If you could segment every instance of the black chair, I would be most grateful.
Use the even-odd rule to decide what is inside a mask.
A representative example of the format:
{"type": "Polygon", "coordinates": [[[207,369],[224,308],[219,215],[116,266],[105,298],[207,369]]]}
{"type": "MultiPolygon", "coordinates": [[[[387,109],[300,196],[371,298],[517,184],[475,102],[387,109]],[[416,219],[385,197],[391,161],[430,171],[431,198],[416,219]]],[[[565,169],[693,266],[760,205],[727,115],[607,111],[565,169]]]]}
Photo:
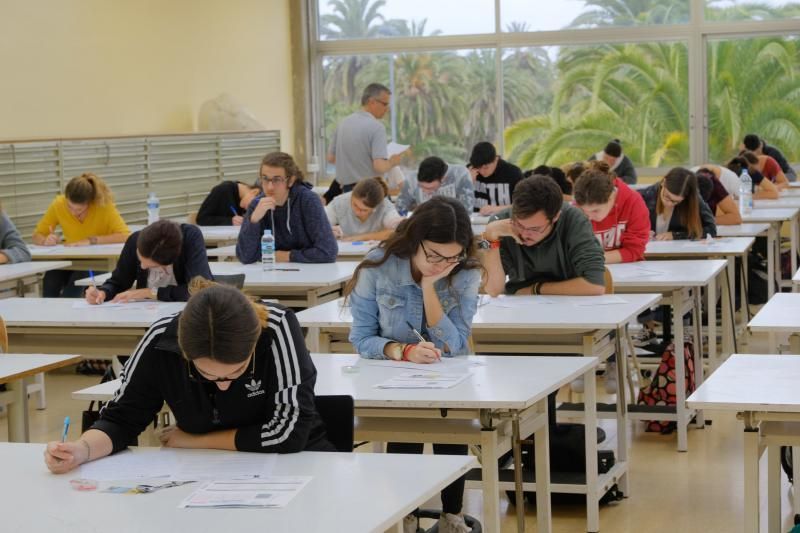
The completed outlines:
{"type": "Polygon", "coordinates": [[[244,272],[239,274],[221,275],[215,275],[213,280],[221,284],[232,286],[242,291],[244,285],[245,277],[244,272]]]}
{"type": "Polygon", "coordinates": [[[315,396],[315,402],[316,408],[325,426],[328,439],[339,452],[352,452],[354,441],[354,402],[352,396],[342,395],[330,395],[326,396],[315,396]]]}

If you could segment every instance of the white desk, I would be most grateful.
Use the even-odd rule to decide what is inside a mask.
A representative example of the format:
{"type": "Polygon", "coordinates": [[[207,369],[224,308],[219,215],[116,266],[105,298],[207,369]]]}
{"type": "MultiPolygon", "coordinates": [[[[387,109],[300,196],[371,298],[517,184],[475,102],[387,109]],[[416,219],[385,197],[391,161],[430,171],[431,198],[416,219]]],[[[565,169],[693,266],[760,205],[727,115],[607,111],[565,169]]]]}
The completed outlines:
{"type": "MultiPolygon", "coordinates": [[[[780,501],[780,476],[779,445],[800,445],[800,397],[797,384],[800,377],[800,360],[797,356],[765,355],[743,355],[737,354],[732,356],[691,395],[687,401],[690,407],[700,409],[735,411],[741,413],[744,424],[744,483],[745,517],[744,530],[749,533],[758,533],[760,524],[759,512],[760,504],[759,460],[764,450],[768,448],[768,520],[770,532],[781,532],[780,501]]],[[[800,512],[800,498],[794,497],[794,513],[800,512]]],[[[795,477],[800,471],[800,465],[795,461],[795,477]]],[[[795,446],[794,457],[799,457],[795,446]]]]}
{"type": "Polygon", "coordinates": [[[754,332],[767,332],[769,337],[769,349],[771,353],[778,353],[778,334],[789,334],[791,351],[796,354],[800,354],[800,337],[796,336],[800,329],[800,293],[778,293],[773,296],[758,312],[749,323],[750,330],[754,332]]]}
{"type": "MultiPolygon", "coordinates": [[[[231,245],[236,243],[240,230],[240,226],[202,226],[196,225],[201,232],[203,236],[206,246],[213,247],[231,245]]],[[[138,223],[138,225],[128,225],[131,232],[139,231],[146,226],[138,223]]]]}
{"type": "MultiPolygon", "coordinates": [[[[292,307],[310,307],[340,297],[344,286],[351,277],[358,263],[354,262],[339,262],[328,264],[288,263],[278,263],[273,271],[264,271],[260,263],[245,265],[238,262],[209,262],[210,270],[214,276],[220,275],[245,274],[244,289],[247,293],[266,298],[277,298],[282,304],[292,307]]],[[[101,284],[111,277],[109,273],[95,277],[95,284],[101,284]]],[[[84,278],[75,282],[76,286],[89,286],[91,282],[90,278],[84,278]]]]}
{"type": "Polygon", "coordinates": [[[747,237],[766,236],[770,226],[768,223],[742,223],[744,224],[732,225],[717,225],[717,233],[718,237],[747,237]]]}
{"type": "MultiPolygon", "coordinates": [[[[0,396],[8,407],[8,436],[10,442],[28,442],[29,438],[28,421],[28,395],[24,381],[26,377],[31,377],[55,369],[76,363],[81,360],[78,355],[4,354],[0,356],[0,384],[7,384],[7,392],[0,392],[0,396]]],[[[5,517],[9,513],[3,513],[5,517]]]]}
{"type": "MultiPolygon", "coordinates": [[[[672,337],[675,344],[675,354],[684,354],[684,335],[683,316],[691,310],[694,315],[694,363],[696,384],[702,383],[703,379],[701,320],[700,303],[702,289],[706,288],[708,295],[708,324],[709,356],[712,369],[718,364],[716,352],[716,277],[725,272],[726,261],[721,260],[678,260],[674,261],[652,261],[607,265],[613,279],[615,291],[619,293],[660,291],[663,296],[663,301],[672,307],[672,337]]],[[[678,421],[678,451],[688,450],[687,427],[694,416],[697,428],[704,426],[703,413],[685,409],[685,388],[677,387],[675,413],[659,414],[659,419],[678,421]]],[[[629,418],[649,421],[654,415],[638,406],[629,406],[629,418]]],[[[676,359],[676,383],[684,383],[685,373],[684,358],[680,355],[676,359]]],[[[723,312],[723,339],[733,335],[733,326],[730,314],[723,312]]],[[[618,358],[618,364],[626,364],[625,357],[618,358]]],[[[624,387],[620,387],[618,394],[625,394],[624,387]]],[[[635,402],[637,398],[631,397],[631,403],[635,402]]]]}
{"type": "Polygon", "coordinates": [[[68,351],[87,357],[99,356],[107,358],[114,355],[131,353],[151,324],[160,318],[180,311],[185,306],[185,302],[149,302],[144,309],[140,304],[133,304],[130,309],[105,309],[101,306],[85,309],[73,309],[72,304],[81,299],[53,298],[17,298],[0,299],[0,315],[5,319],[8,330],[10,346],[18,353],[41,353],[60,354],[68,351]]]}
{"type": "MultiPolygon", "coordinates": [[[[95,492],[78,492],[70,488],[69,481],[74,475],[52,475],[46,470],[42,456],[44,446],[37,444],[0,444],[0,464],[5,482],[0,490],[0,508],[3,512],[4,531],[77,533],[112,530],[116,533],[171,533],[175,532],[216,533],[223,531],[272,532],[365,532],[382,533],[401,521],[403,517],[467,471],[474,463],[474,457],[355,453],[309,452],[277,455],[273,475],[314,477],[284,509],[179,509],[178,504],[199,486],[195,483],[160,491],[155,499],[149,495],[123,495],[95,492]]],[[[202,454],[217,462],[237,453],[209,450],[178,450],[184,454],[202,454]]]]}
{"type": "Polygon", "coordinates": [[[33,261],[29,262],[25,262],[0,265],[0,294],[8,293],[18,296],[23,296],[27,293],[40,294],[39,285],[44,273],[50,270],[65,269],[69,268],[73,264],[69,261],[33,261]]]}
{"type": "MultiPolygon", "coordinates": [[[[780,235],[781,225],[785,222],[789,224],[792,259],[792,272],[797,272],[797,263],[796,259],[800,245],[800,210],[797,206],[786,208],[777,208],[773,205],[760,203],[768,200],[759,200],[754,203],[756,208],[749,214],[742,215],[743,222],[750,223],[764,222],[771,224],[774,237],[775,249],[768,249],[768,264],[775,266],[776,280],[781,287],[791,284],[784,284],[781,276],[780,261],[780,235]]],[[[774,290],[770,285],[770,298],[774,290]]]]}
{"type": "Polygon", "coordinates": [[[71,270],[79,270],[111,271],[115,267],[123,247],[123,243],[108,244],[85,246],[66,246],[62,245],[50,246],[41,246],[33,245],[29,246],[33,261],[42,261],[65,260],[72,262],[71,270]]]}
{"type": "MultiPolygon", "coordinates": [[[[355,261],[360,262],[369,251],[378,245],[379,241],[337,241],[338,248],[337,261],[355,261]]],[[[235,245],[223,246],[207,250],[208,259],[216,259],[219,261],[237,260],[235,245]]]]}
{"type": "Polygon", "coordinates": [[[470,216],[472,226],[473,225],[487,225],[491,216],[484,215],[480,215],[475,213],[470,216]]]}

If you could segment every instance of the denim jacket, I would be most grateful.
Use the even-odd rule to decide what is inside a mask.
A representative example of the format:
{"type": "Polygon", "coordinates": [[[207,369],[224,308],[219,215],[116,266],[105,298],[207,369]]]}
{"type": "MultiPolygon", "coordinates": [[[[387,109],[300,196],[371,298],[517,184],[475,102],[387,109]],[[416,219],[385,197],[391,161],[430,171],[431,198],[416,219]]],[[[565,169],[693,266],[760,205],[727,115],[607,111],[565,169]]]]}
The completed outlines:
{"type": "MultiPolygon", "coordinates": [[[[353,319],[349,340],[363,358],[384,359],[383,347],[389,342],[414,343],[419,341],[405,322],[411,324],[447,356],[466,354],[469,348],[468,343],[473,317],[477,310],[480,273],[479,269],[461,270],[449,282],[446,278],[436,282],[435,287],[444,312],[442,319],[426,328],[423,322],[423,298],[422,289],[412,278],[409,260],[391,256],[382,266],[361,269],[356,286],[350,296],[351,311],[353,319]]],[[[367,259],[376,260],[382,257],[384,251],[376,248],[367,255],[367,259]]]]}

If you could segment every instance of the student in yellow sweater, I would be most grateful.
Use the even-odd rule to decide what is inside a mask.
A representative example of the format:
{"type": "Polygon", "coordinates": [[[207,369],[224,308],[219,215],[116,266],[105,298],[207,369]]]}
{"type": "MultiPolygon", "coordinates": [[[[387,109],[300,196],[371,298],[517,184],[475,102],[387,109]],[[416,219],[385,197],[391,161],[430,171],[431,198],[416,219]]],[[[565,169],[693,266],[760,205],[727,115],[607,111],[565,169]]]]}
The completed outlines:
{"type": "MultiPolygon", "coordinates": [[[[33,242],[38,245],[53,246],[61,243],[59,236],[55,234],[55,228],[61,226],[64,246],[81,246],[99,244],[121,243],[125,241],[130,231],[113,202],[113,196],[107,184],[99,177],[89,172],[70,179],[63,194],[55,198],[36,227],[33,236],[33,242]]],[[[48,271],[43,279],[43,296],[48,297],[81,297],[82,289],[73,285],[76,280],[88,276],[87,272],[64,270],[48,271]]]]}

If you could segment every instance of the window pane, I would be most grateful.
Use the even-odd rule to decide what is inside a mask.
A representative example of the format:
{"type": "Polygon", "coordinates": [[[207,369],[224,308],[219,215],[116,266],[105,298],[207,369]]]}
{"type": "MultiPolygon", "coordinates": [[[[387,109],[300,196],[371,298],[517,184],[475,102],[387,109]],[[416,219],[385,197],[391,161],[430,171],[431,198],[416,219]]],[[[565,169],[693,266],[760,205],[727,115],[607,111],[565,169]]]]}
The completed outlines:
{"type": "Polygon", "coordinates": [[[318,0],[320,39],[327,40],[376,38],[493,33],[495,28],[494,15],[494,0],[318,0]],[[469,13],[469,16],[453,16],[457,13],[469,13]]]}
{"type": "Polygon", "coordinates": [[[779,148],[790,162],[800,161],[800,42],[797,36],[783,38],[777,37],[711,41],[708,45],[708,98],[709,154],[713,162],[725,162],[737,153],[744,136],[748,133],[755,133],[765,139],[768,144],[779,148]]]}
{"type": "Polygon", "coordinates": [[[781,0],[761,0],[757,2],[750,0],[706,0],[705,18],[709,20],[723,21],[758,20],[769,20],[793,18],[800,18],[800,2],[781,0]]]}
{"type": "Polygon", "coordinates": [[[593,0],[558,0],[558,8],[554,10],[554,0],[501,0],[501,13],[502,29],[507,32],[534,31],[550,31],[568,28],[573,29],[581,29],[614,26],[638,26],[660,24],[681,24],[689,22],[689,0],[627,0],[615,1],[593,0]]]}
{"type": "Polygon", "coordinates": [[[654,43],[646,44],[504,49],[505,156],[525,170],[544,164],[555,166],[585,159],[599,151],[612,139],[621,139],[624,151],[637,167],[669,166],[687,163],[689,158],[688,119],[687,45],[683,43],[654,43]],[[539,99],[533,101],[521,90],[531,87],[539,99]]]}
{"type": "Polygon", "coordinates": [[[412,153],[407,165],[415,168],[419,161],[430,155],[441,156],[446,162],[464,164],[473,145],[481,140],[497,141],[495,90],[495,56],[493,50],[460,50],[445,52],[400,53],[389,55],[350,56],[325,58],[323,63],[325,130],[329,142],[339,121],[360,107],[361,92],[369,83],[376,82],[388,86],[392,90],[391,108],[383,120],[386,126],[388,139],[392,140],[392,126],[396,132],[395,142],[411,145],[412,153]]]}

